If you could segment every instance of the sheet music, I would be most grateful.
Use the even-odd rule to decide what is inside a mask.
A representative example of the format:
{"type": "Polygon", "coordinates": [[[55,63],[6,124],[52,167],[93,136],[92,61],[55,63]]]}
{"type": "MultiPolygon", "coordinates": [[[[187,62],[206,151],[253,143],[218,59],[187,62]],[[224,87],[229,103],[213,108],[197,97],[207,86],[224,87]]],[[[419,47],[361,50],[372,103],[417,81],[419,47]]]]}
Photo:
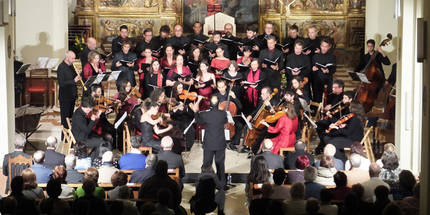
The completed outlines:
{"type": "Polygon", "coordinates": [[[316,123],[311,120],[308,115],[304,112],[303,115],[304,113],[305,118],[307,118],[311,125],[316,129],[318,127],[316,123]]]}
{"type": "Polygon", "coordinates": [[[117,80],[119,75],[121,72],[122,71],[112,71],[107,81],[115,81],[117,80]]]}
{"type": "Polygon", "coordinates": [[[93,83],[94,84],[100,84],[105,76],[107,74],[98,74],[96,78],[93,83]]]}
{"type": "Polygon", "coordinates": [[[124,113],[119,120],[115,123],[114,128],[116,129],[120,126],[127,116],[127,112],[124,112],[124,113]]]}
{"type": "Polygon", "coordinates": [[[23,64],[16,73],[17,74],[25,74],[26,70],[28,70],[28,68],[32,65],[30,64],[23,64]]]}
{"type": "Polygon", "coordinates": [[[59,58],[51,58],[47,63],[46,68],[51,69],[57,66],[59,61],[59,58]]]}
{"type": "Polygon", "coordinates": [[[226,141],[230,141],[230,131],[226,129],[224,131],[226,141]]]}
{"type": "Polygon", "coordinates": [[[226,111],[227,115],[228,123],[233,123],[234,125],[234,121],[230,112],[228,111],[226,111]]]}
{"type": "Polygon", "coordinates": [[[249,130],[251,130],[253,128],[252,125],[247,119],[244,115],[245,114],[241,113],[241,116],[245,122],[249,130]]]}
{"type": "Polygon", "coordinates": [[[185,135],[188,131],[195,121],[195,120],[194,118],[186,128],[183,133],[185,135]]]}
{"type": "Polygon", "coordinates": [[[46,68],[47,63],[49,59],[49,57],[38,57],[37,62],[37,68],[46,68]]]}
{"type": "Polygon", "coordinates": [[[359,78],[360,78],[361,82],[370,84],[371,82],[368,80],[366,75],[362,73],[356,73],[359,78]]]}
{"type": "Polygon", "coordinates": [[[311,112],[311,111],[308,104],[305,99],[298,97],[300,103],[304,111],[311,112]]]}

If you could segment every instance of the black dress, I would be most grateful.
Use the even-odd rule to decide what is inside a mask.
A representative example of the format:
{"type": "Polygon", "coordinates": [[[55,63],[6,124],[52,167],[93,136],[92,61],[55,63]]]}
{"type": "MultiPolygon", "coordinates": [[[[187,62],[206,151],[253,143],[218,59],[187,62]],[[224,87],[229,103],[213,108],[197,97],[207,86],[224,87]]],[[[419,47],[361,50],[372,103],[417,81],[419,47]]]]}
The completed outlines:
{"type": "Polygon", "coordinates": [[[147,122],[143,122],[142,124],[141,122],[141,144],[145,146],[152,147],[153,153],[157,153],[162,150],[160,145],[161,143],[161,141],[154,138],[153,135],[154,131],[153,129],[153,125],[147,122]]]}

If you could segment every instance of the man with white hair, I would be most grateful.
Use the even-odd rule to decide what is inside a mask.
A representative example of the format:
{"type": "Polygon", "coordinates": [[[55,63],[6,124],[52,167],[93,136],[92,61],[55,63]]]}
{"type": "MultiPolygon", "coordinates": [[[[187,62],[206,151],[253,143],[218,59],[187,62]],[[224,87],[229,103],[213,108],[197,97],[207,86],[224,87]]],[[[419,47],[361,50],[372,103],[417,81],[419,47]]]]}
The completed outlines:
{"type": "Polygon", "coordinates": [[[373,203],[375,200],[375,188],[382,185],[390,189],[390,186],[385,182],[379,178],[380,173],[381,171],[381,167],[376,163],[374,162],[370,164],[368,173],[370,177],[371,178],[367,181],[362,183],[363,189],[364,187],[364,192],[362,198],[362,200],[366,202],[373,203]]]}
{"type": "Polygon", "coordinates": [[[44,165],[49,168],[54,170],[55,166],[61,165],[65,166],[64,159],[65,159],[65,155],[62,154],[55,151],[56,148],[58,143],[57,142],[57,138],[53,136],[49,136],[46,141],[45,144],[47,148],[45,152],[45,160],[44,165]]]}
{"type": "Polygon", "coordinates": [[[113,166],[113,155],[112,151],[106,151],[102,156],[102,165],[98,170],[99,174],[98,183],[111,183],[111,179],[112,175],[119,170],[113,166]]]}
{"type": "Polygon", "coordinates": [[[88,61],[88,55],[91,51],[95,51],[97,47],[97,42],[95,38],[91,37],[90,36],[87,40],[87,47],[79,54],[79,58],[81,61],[82,69],[85,66],[88,61]]]}
{"type": "Polygon", "coordinates": [[[156,154],[149,154],[146,158],[146,168],[142,170],[137,170],[132,173],[130,177],[129,183],[134,183],[141,184],[147,179],[155,175],[155,166],[158,161],[158,158],[156,154]]]}
{"type": "Polygon", "coordinates": [[[52,170],[44,166],[45,154],[43,151],[39,150],[33,154],[33,160],[34,164],[29,168],[32,169],[36,175],[36,179],[37,183],[47,183],[50,179],[50,175],[52,174],[52,170]]]}
{"type": "Polygon", "coordinates": [[[368,172],[369,171],[367,171],[360,169],[361,161],[361,156],[358,154],[354,153],[350,155],[350,159],[349,160],[351,164],[351,170],[347,171],[345,171],[345,173],[347,176],[347,186],[351,186],[355,184],[360,183],[360,184],[370,179],[368,172]]]}
{"type": "MultiPolygon", "coordinates": [[[[341,160],[334,157],[334,156],[336,152],[336,147],[332,144],[327,144],[324,148],[323,156],[329,156],[333,158],[334,162],[334,168],[337,170],[344,170],[344,164],[341,160]]],[[[320,160],[319,160],[315,162],[315,166],[317,169],[320,165],[320,160]]]]}
{"type": "Polygon", "coordinates": [[[175,154],[177,153],[172,152],[173,143],[173,139],[169,136],[166,136],[161,139],[161,146],[164,150],[158,154],[158,159],[166,161],[168,165],[168,168],[171,169],[179,168],[179,175],[182,179],[185,175],[185,170],[183,161],[181,155],[175,154]]]}
{"type": "Polygon", "coordinates": [[[316,180],[317,176],[317,170],[315,167],[309,166],[304,169],[305,188],[306,192],[305,195],[305,199],[312,197],[319,199],[320,199],[320,193],[322,189],[325,189],[325,186],[321,184],[314,182],[316,180]]]}
{"type": "Polygon", "coordinates": [[[81,80],[81,76],[77,74],[73,66],[76,56],[73,51],[67,51],[65,58],[59,65],[57,69],[57,77],[59,88],[59,92],[58,97],[60,105],[60,109],[61,123],[65,128],[68,128],[66,118],[71,118],[74,110],[75,102],[77,98],[77,90],[76,83],[81,80]]]}
{"type": "Polygon", "coordinates": [[[69,184],[78,184],[83,183],[83,175],[76,170],[75,171],[76,161],[77,157],[73,154],[67,154],[69,155],[65,156],[65,163],[67,174],[66,178],[66,182],[69,184]]]}
{"type": "MultiPolygon", "coordinates": [[[[12,152],[5,155],[3,161],[3,167],[2,165],[3,171],[3,175],[5,176],[9,176],[9,167],[8,169],[9,158],[13,158],[19,155],[23,156],[27,158],[29,158],[32,156],[23,152],[24,147],[26,142],[25,138],[22,135],[16,134],[15,138],[15,142],[14,144],[15,150],[12,152]]],[[[18,175],[21,175],[21,172],[14,171],[14,169],[12,171],[12,175],[11,179],[12,178],[18,175]],[[14,172],[16,175],[13,174],[14,172]]],[[[7,177],[6,189],[5,193],[8,193],[9,189],[9,177],[7,177]]],[[[21,169],[25,169],[27,167],[21,168],[17,166],[12,166],[12,168],[15,168],[21,169]]]]}
{"type": "Polygon", "coordinates": [[[262,149],[262,153],[254,157],[251,163],[251,166],[256,157],[260,157],[260,156],[264,157],[267,163],[268,167],[268,169],[270,169],[274,170],[280,168],[284,169],[284,166],[283,161],[280,155],[274,154],[271,151],[273,147],[273,142],[270,140],[272,139],[265,139],[263,140],[262,149]]]}

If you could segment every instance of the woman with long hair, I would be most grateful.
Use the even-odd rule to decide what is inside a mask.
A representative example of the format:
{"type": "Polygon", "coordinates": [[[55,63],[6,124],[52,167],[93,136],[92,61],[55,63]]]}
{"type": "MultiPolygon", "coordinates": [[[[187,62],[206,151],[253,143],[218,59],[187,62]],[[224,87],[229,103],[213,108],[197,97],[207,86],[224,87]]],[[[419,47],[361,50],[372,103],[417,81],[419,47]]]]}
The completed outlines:
{"type": "MultiPolygon", "coordinates": [[[[245,189],[245,191],[250,202],[249,195],[250,183],[257,184],[262,184],[268,182],[272,182],[273,180],[268,168],[267,162],[263,156],[257,156],[251,163],[251,167],[250,172],[247,179],[247,183],[245,189]]],[[[257,192],[253,192],[253,196],[257,194],[262,194],[257,192]]]]}
{"type": "Polygon", "coordinates": [[[264,120],[260,123],[264,125],[269,129],[267,131],[270,133],[279,133],[279,135],[271,139],[273,143],[272,153],[277,154],[279,153],[280,148],[289,148],[294,147],[296,140],[296,133],[298,126],[298,118],[295,111],[294,107],[290,102],[281,110],[285,112],[285,115],[284,115],[278,119],[275,126],[271,126],[264,120]]]}
{"type": "Polygon", "coordinates": [[[24,169],[21,175],[23,177],[24,185],[23,190],[22,192],[25,197],[32,200],[39,199],[44,199],[45,197],[42,188],[38,187],[38,185],[36,181],[36,175],[34,171],[32,169],[28,168],[26,169],[24,169]]]}
{"type": "Polygon", "coordinates": [[[88,61],[85,65],[81,65],[83,66],[83,81],[89,80],[88,79],[88,78],[94,75],[100,74],[106,72],[106,68],[104,64],[105,63],[100,62],[100,55],[95,51],[91,51],[88,55],[88,61]]]}
{"type": "Polygon", "coordinates": [[[164,58],[163,56],[160,60],[161,67],[163,71],[164,76],[166,76],[169,71],[174,67],[175,63],[175,59],[174,54],[175,50],[173,46],[171,44],[167,44],[164,48],[164,58]]]}
{"type": "Polygon", "coordinates": [[[244,79],[245,82],[249,83],[244,85],[245,93],[244,108],[243,112],[247,114],[249,114],[253,112],[255,108],[257,108],[259,98],[261,89],[265,85],[263,82],[266,78],[266,74],[259,68],[259,64],[258,59],[253,59],[250,64],[250,68],[246,74],[245,72],[244,79]]]}
{"type": "Polygon", "coordinates": [[[166,83],[167,86],[173,86],[176,80],[177,81],[178,81],[185,85],[189,86],[193,84],[192,74],[190,70],[187,66],[184,65],[184,57],[181,55],[177,55],[176,58],[176,64],[168,73],[166,83]]]}
{"type": "Polygon", "coordinates": [[[152,65],[153,60],[157,60],[157,58],[152,56],[152,51],[150,47],[146,47],[143,52],[145,56],[137,61],[138,66],[139,80],[139,91],[142,95],[144,94],[145,86],[146,86],[144,82],[146,74],[148,74],[152,65]]]}
{"type": "Polygon", "coordinates": [[[203,59],[203,54],[201,49],[197,47],[193,47],[188,57],[188,60],[186,64],[190,69],[194,77],[197,75],[200,63],[203,59]]]}
{"type": "Polygon", "coordinates": [[[160,63],[157,59],[153,59],[149,68],[149,71],[145,74],[144,81],[144,88],[145,86],[144,93],[143,92],[144,97],[142,98],[147,98],[152,92],[155,88],[161,88],[166,85],[165,84],[165,77],[163,74],[160,63]]]}
{"type": "MultiPolygon", "coordinates": [[[[197,73],[195,87],[198,91],[198,94],[204,97],[208,98],[212,95],[213,91],[216,86],[216,82],[215,75],[212,73],[208,72],[209,66],[207,62],[208,61],[203,61],[199,64],[198,75],[197,73]]],[[[200,103],[200,110],[206,110],[208,109],[210,105],[210,101],[207,99],[200,103]]]]}
{"type": "Polygon", "coordinates": [[[213,59],[212,60],[210,66],[216,71],[214,71],[217,78],[221,78],[225,70],[227,69],[230,62],[230,59],[226,58],[224,54],[225,50],[223,46],[218,46],[215,51],[216,51],[216,57],[213,59]]]}
{"type": "Polygon", "coordinates": [[[309,105],[310,99],[309,92],[305,89],[303,89],[303,81],[302,77],[298,76],[294,76],[291,81],[291,90],[295,93],[298,98],[301,98],[305,100],[309,105]]]}

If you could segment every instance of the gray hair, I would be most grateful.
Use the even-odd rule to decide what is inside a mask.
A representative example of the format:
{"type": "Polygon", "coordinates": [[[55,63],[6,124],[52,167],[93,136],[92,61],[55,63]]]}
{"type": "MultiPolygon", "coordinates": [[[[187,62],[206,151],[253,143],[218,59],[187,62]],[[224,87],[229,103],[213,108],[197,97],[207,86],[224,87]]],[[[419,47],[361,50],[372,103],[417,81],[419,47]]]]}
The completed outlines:
{"type": "Polygon", "coordinates": [[[17,134],[15,137],[15,143],[14,145],[15,149],[23,149],[25,145],[26,141],[26,140],[21,134],[17,134]]]}
{"type": "Polygon", "coordinates": [[[352,167],[355,168],[359,168],[361,164],[361,156],[359,154],[353,153],[352,155],[351,153],[350,160],[349,158],[352,167]]]}
{"type": "Polygon", "coordinates": [[[146,159],[146,165],[149,167],[155,168],[156,163],[158,162],[158,156],[155,154],[149,154],[146,159]]]}
{"type": "Polygon", "coordinates": [[[74,169],[76,165],[76,156],[73,154],[69,154],[65,156],[65,162],[66,168],[70,169],[74,169]]]}
{"type": "Polygon", "coordinates": [[[316,179],[317,175],[317,170],[316,168],[312,166],[309,166],[304,169],[304,178],[305,182],[312,182],[316,179]]]}
{"type": "Polygon", "coordinates": [[[290,190],[290,194],[292,199],[299,199],[303,200],[305,197],[305,185],[301,182],[294,182],[290,190]]]}
{"type": "Polygon", "coordinates": [[[107,151],[103,153],[102,158],[102,162],[112,162],[113,160],[113,155],[112,151],[107,151]]]}
{"type": "Polygon", "coordinates": [[[374,162],[370,164],[369,169],[369,176],[372,177],[379,177],[381,171],[381,167],[376,163],[374,162]]]}
{"type": "Polygon", "coordinates": [[[336,147],[332,144],[327,144],[324,148],[324,153],[323,153],[324,155],[333,157],[335,155],[336,151],[336,147]]]}
{"type": "Polygon", "coordinates": [[[271,151],[273,147],[273,142],[269,139],[264,139],[263,144],[263,151],[271,151]]]}
{"type": "Polygon", "coordinates": [[[141,142],[138,136],[131,136],[130,140],[131,146],[132,148],[137,149],[141,146],[141,142]]]}
{"type": "Polygon", "coordinates": [[[45,153],[46,152],[40,150],[36,151],[33,155],[33,159],[36,164],[42,164],[44,161],[45,157],[45,153]]]}
{"type": "Polygon", "coordinates": [[[46,141],[45,143],[48,148],[55,148],[57,145],[57,138],[53,136],[49,136],[46,141]]]}
{"type": "Polygon", "coordinates": [[[173,140],[170,136],[166,136],[161,139],[161,143],[160,144],[163,149],[163,150],[170,149],[173,147],[173,140]]]}

